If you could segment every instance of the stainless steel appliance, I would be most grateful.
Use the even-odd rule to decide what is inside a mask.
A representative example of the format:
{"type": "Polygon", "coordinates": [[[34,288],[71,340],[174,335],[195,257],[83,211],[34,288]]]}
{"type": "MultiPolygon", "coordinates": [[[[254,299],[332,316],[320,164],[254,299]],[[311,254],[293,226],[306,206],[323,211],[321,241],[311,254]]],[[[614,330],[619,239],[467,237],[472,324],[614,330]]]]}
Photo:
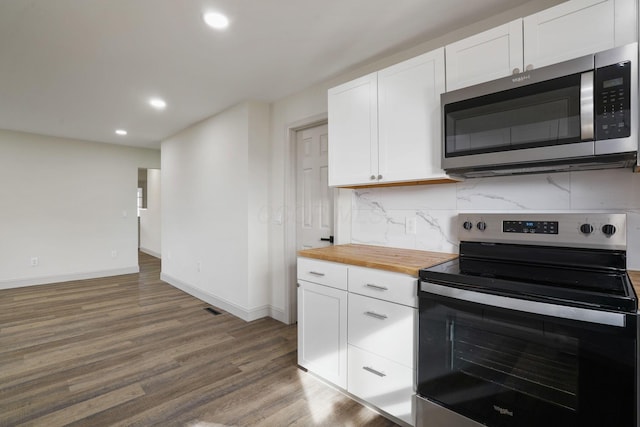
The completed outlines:
{"type": "Polygon", "coordinates": [[[416,402],[417,426],[430,427],[501,426],[600,426],[633,427],[638,425],[638,338],[639,330],[637,298],[626,271],[626,214],[459,214],[460,258],[420,271],[419,301],[418,378],[416,402]]]}
{"type": "Polygon", "coordinates": [[[469,177],[632,166],[636,164],[638,116],[638,74],[637,69],[638,45],[635,43],[610,50],[447,93],[441,95],[443,125],[442,167],[450,174],[469,177]]]}

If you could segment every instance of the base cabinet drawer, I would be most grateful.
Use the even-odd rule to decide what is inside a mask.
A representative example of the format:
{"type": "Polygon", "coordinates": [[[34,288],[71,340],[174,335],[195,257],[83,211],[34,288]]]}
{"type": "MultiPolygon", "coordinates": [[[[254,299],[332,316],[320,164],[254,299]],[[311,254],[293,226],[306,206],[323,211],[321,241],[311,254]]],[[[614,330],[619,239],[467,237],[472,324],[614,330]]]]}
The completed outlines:
{"type": "Polygon", "coordinates": [[[411,369],[415,367],[414,357],[415,353],[415,327],[417,320],[417,309],[360,295],[349,293],[348,298],[348,343],[401,364],[411,369]]]}
{"type": "Polygon", "coordinates": [[[297,277],[298,279],[331,287],[344,290],[347,290],[347,266],[343,264],[307,258],[299,257],[297,263],[297,277]]]}
{"type": "Polygon", "coordinates": [[[413,400],[415,371],[404,366],[351,345],[348,345],[348,392],[368,402],[386,412],[410,424],[415,425],[414,419],[413,400]]]}
{"type": "Polygon", "coordinates": [[[348,288],[349,292],[355,293],[404,305],[413,307],[417,307],[417,279],[408,275],[361,267],[349,267],[348,272],[348,288]]]}

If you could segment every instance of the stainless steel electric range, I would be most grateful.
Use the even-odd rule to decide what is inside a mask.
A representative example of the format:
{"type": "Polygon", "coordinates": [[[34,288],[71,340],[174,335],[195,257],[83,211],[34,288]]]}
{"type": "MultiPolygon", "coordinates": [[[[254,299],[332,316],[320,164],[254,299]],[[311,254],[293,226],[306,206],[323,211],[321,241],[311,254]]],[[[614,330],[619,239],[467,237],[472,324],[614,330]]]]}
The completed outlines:
{"type": "Polygon", "coordinates": [[[417,409],[417,426],[434,427],[477,426],[599,426],[638,427],[638,336],[639,330],[637,298],[626,272],[626,214],[459,214],[460,258],[420,271],[417,409]]]}

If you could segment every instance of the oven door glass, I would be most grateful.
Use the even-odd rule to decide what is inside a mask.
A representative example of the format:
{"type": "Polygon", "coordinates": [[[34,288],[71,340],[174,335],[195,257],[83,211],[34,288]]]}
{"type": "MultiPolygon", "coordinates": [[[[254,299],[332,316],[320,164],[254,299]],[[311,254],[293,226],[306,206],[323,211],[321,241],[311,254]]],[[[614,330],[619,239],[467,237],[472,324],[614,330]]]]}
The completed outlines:
{"type": "Polygon", "coordinates": [[[492,426],[517,426],[521,427],[546,425],[571,426],[635,426],[635,403],[636,317],[629,314],[626,327],[615,327],[535,315],[428,294],[421,292],[420,300],[418,394],[476,421],[492,426]]]}
{"type": "Polygon", "coordinates": [[[580,119],[581,107],[581,74],[576,74],[449,104],[444,106],[445,145],[445,158],[478,154],[581,142],[581,123],[580,119]]]}

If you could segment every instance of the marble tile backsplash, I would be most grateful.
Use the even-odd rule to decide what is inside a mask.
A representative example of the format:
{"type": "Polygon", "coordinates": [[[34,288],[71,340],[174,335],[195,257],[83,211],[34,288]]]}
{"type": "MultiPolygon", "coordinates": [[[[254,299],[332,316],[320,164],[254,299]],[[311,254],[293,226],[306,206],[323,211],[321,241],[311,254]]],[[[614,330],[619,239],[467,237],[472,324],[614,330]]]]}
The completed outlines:
{"type": "Polygon", "coordinates": [[[353,191],[351,223],[352,242],[366,244],[445,252],[458,252],[458,233],[457,216],[459,212],[604,212],[627,213],[627,242],[628,268],[640,270],[640,174],[634,174],[625,168],[611,170],[574,172],[473,179],[454,184],[362,189],[353,191]]]}

